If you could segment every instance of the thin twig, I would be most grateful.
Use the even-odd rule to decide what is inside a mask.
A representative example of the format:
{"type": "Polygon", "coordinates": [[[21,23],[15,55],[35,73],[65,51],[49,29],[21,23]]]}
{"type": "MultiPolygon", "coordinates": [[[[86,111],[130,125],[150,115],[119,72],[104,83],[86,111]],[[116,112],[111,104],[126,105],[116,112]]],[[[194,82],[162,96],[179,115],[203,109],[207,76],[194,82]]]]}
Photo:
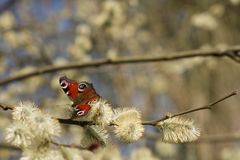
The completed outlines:
{"type": "Polygon", "coordinates": [[[0,108],[2,108],[4,110],[13,110],[14,107],[7,105],[0,104],[0,108]]]}
{"type": "MultiPolygon", "coordinates": [[[[169,114],[161,118],[156,120],[146,121],[142,121],[142,124],[145,125],[150,125],[155,126],[158,122],[163,121],[167,119],[190,113],[202,110],[210,109],[217,104],[229,98],[239,94],[239,91],[235,91],[227,95],[220,99],[201,107],[193,108],[195,109],[190,109],[185,111],[179,112],[175,114],[169,115],[169,114]]],[[[69,119],[67,119],[57,118],[60,123],[64,124],[75,125],[82,126],[91,125],[95,125],[95,123],[91,121],[80,121],[69,119]]],[[[13,107],[5,105],[0,104],[0,108],[2,108],[4,110],[12,110],[13,108],[13,107]]],[[[113,124],[109,124],[109,126],[115,125],[113,124]]]]}
{"type": "Polygon", "coordinates": [[[65,124],[76,125],[81,126],[92,125],[96,125],[91,121],[78,121],[70,119],[64,119],[58,118],[59,123],[65,124]]]}
{"type": "MultiPolygon", "coordinates": [[[[212,109],[213,106],[229,98],[238,94],[239,94],[239,91],[235,91],[222,98],[220,98],[220,99],[201,107],[196,108],[180,112],[176,113],[177,114],[169,115],[169,114],[159,119],[150,121],[142,121],[142,124],[145,125],[150,125],[155,126],[158,122],[163,121],[167,119],[190,113],[202,110],[211,109],[212,109]]],[[[78,121],[70,119],[58,119],[60,123],[67,124],[83,126],[88,125],[96,125],[91,121],[78,121]]],[[[111,123],[110,125],[112,125],[111,123]]]]}
{"type": "Polygon", "coordinates": [[[7,144],[3,143],[0,143],[0,149],[6,149],[10,150],[21,151],[21,149],[17,147],[11,146],[7,144]]]}
{"type": "Polygon", "coordinates": [[[140,57],[130,57],[111,59],[110,58],[91,61],[92,62],[78,62],[64,65],[58,66],[51,65],[43,67],[27,73],[23,73],[4,79],[0,80],[0,85],[8,84],[14,81],[17,81],[44,74],[49,73],[56,72],[61,70],[78,69],[82,69],[86,68],[103,66],[110,65],[130,64],[156,62],[162,62],[173,61],[177,60],[193,58],[198,57],[206,58],[209,57],[219,58],[226,57],[236,62],[240,63],[240,46],[232,46],[234,47],[230,47],[227,49],[218,49],[202,50],[198,50],[186,51],[173,53],[171,54],[176,56],[170,56],[172,57],[167,56],[163,57],[163,56],[140,57]]]}
{"type": "Polygon", "coordinates": [[[169,114],[159,119],[150,121],[142,121],[142,124],[145,125],[156,125],[158,122],[163,121],[170,118],[176,117],[182,115],[183,115],[194,112],[207,109],[212,109],[212,107],[221,102],[229,98],[238,94],[239,94],[239,91],[235,91],[227,95],[220,99],[201,107],[193,108],[195,109],[190,109],[185,111],[179,112],[175,114],[171,115],[169,114]]]}

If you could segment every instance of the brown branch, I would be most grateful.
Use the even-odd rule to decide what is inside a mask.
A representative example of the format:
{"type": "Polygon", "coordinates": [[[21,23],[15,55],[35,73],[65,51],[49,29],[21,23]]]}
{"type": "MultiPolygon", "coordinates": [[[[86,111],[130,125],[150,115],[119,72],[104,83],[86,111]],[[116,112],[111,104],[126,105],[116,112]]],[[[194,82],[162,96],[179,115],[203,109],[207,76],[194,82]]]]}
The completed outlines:
{"type": "MultiPolygon", "coordinates": [[[[217,104],[229,98],[239,94],[239,91],[235,91],[225,96],[224,97],[217,100],[204,106],[195,108],[194,109],[190,109],[185,111],[179,112],[175,114],[169,115],[169,114],[161,118],[156,120],[146,121],[142,121],[142,124],[145,125],[150,125],[154,126],[157,125],[158,122],[163,121],[167,119],[183,115],[194,112],[202,110],[211,109],[217,104]]],[[[91,125],[95,125],[95,123],[91,121],[78,121],[70,119],[65,119],[57,118],[60,123],[64,124],[75,125],[82,126],[91,125]]],[[[0,104],[0,108],[2,108],[4,110],[11,110],[15,107],[0,104]]],[[[109,124],[111,126],[115,124],[109,124]]]]}
{"type": "Polygon", "coordinates": [[[0,81],[0,85],[8,84],[14,81],[17,81],[44,74],[49,73],[56,72],[61,70],[78,69],[82,69],[86,68],[104,66],[108,65],[133,64],[140,63],[165,62],[178,60],[185,59],[200,57],[205,58],[209,57],[220,58],[226,57],[236,62],[240,63],[240,46],[236,46],[226,49],[220,49],[200,50],[196,50],[171,53],[176,56],[167,57],[169,56],[162,57],[164,56],[138,57],[129,57],[113,59],[104,59],[96,60],[89,62],[85,62],[73,63],[59,66],[55,66],[51,65],[40,68],[28,73],[24,73],[20,74],[1,80],[0,81]]]}
{"type": "Polygon", "coordinates": [[[194,112],[202,110],[211,109],[217,104],[231,97],[239,94],[239,91],[235,91],[227,95],[222,98],[220,98],[220,99],[201,107],[196,107],[198,108],[191,109],[184,111],[171,115],[167,115],[159,119],[150,121],[143,121],[142,124],[145,125],[156,125],[158,122],[163,121],[167,119],[183,115],[194,112]]]}
{"type": "Polygon", "coordinates": [[[2,108],[4,110],[13,110],[14,107],[6,105],[0,104],[0,108],[2,108]]]}
{"type": "MultiPolygon", "coordinates": [[[[183,115],[194,112],[202,110],[210,109],[217,104],[231,97],[239,94],[239,91],[235,91],[225,96],[224,97],[217,100],[204,106],[195,108],[180,112],[177,113],[172,115],[167,115],[159,119],[150,121],[142,121],[142,124],[145,125],[150,125],[155,126],[158,122],[163,121],[167,119],[183,115]]],[[[58,119],[60,123],[67,124],[83,126],[88,125],[96,125],[91,121],[77,121],[70,119],[58,119]]],[[[109,125],[113,125],[115,124],[111,124],[109,125]]]]}
{"type": "Polygon", "coordinates": [[[21,150],[20,148],[8,145],[9,144],[0,143],[0,149],[3,149],[1,148],[5,149],[18,151],[22,151],[21,150]]]}
{"type": "Polygon", "coordinates": [[[90,125],[94,125],[96,124],[91,121],[78,121],[70,119],[64,119],[58,118],[59,123],[73,125],[83,126],[90,125]]]}
{"type": "MultiPolygon", "coordinates": [[[[58,118],[54,118],[56,119],[60,122],[58,123],[73,125],[83,126],[90,125],[96,125],[91,121],[75,121],[71,119],[66,119],[58,118]]],[[[8,110],[12,110],[15,108],[12,106],[0,104],[0,108],[1,108],[6,111],[8,110]]]]}

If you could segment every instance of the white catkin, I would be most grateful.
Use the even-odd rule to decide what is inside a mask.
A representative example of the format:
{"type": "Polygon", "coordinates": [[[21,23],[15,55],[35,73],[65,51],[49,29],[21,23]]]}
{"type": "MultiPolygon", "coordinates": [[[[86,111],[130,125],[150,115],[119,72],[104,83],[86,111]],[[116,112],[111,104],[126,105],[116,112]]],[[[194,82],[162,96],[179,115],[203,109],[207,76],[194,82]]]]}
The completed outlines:
{"type": "Polygon", "coordinates": [[[200,131],[199,129],[195,127],[193,120],[188,119],[180,117],[173,117],[175,118],[170,118],[166,120],[160,122],[156,125],[160,130],[161,134],[161,138],[163,142],[176,143],[190,142],[193,141],[197,140],[200,135],[200,131]]]}
{"type": "Polygon", "coordinates": [[[31,127],[36,135],[41,138],[49,140],[49,141],[54,139],[54,137],[59,136],[61,132],[61,127],[59,123],[56,119],[53,119],[50,115],[45,113],[39,112],[40,113],[31,116],[30,122],[29,122],[31,127]]]}
{"type": "Polygon", "coordinates": [[[129,143],[137,141],[142,135],[144,131],[144,128],[142,124],[141,125],[140,113],[136,110],[132,108],[130,109],[125,109],[121,111],[116,112],[115,118],[113,121],[115,129],[114,131],[119,139],[127,143],[129,143]]]}
{"type": "Polygon", "coordinates": [[[14,108],[13,113],[13,122],[6,130],[6,134],[5,138],[7,142],[15,146],[19,147],[23,149],[27,149],[32,148],[33,151],[36,147],[38,151],[43,150],[45,150],[49,145],[48,143],[54,139],[55,137],[60,135],[61,129],[59,122],[55,119],[51,118],[52,117],[48,114],[44,113],[33,103],[26,101],[28,102],[21,102],[18,106],[14,108]]]}
{"type": "Polygon", "coordinates": [[[106,125],[110,123],[113,117],[113,113],[112,106],[105,100],[100,98],[99,100],[95,101],[93,101],[90,105],[94,108],[98,108],[95,116],[94,117],[94,121],[99,124],[106,124],[106,125]]]}
{"type": "Polygon", "coordinates": [[[15,106],[12,113],[13,119],[13,120],[22,121],[29,121],[29,118],[34,114],[35,114],[39,112],[39,110],[35,104],[31,102],[27,101],[22,101],[24,102],[20,102],[16,107],[15,106]]]}
{"type": "Polygon", "coordinates": [[[20,122],[14,122],[6,128],[6,134],[5,138],[7,142],[13,145],[21,148],[25,148],[29,146],[33,143],[35,137],[32,133],[29,127],[26,125],[20,122]]]}

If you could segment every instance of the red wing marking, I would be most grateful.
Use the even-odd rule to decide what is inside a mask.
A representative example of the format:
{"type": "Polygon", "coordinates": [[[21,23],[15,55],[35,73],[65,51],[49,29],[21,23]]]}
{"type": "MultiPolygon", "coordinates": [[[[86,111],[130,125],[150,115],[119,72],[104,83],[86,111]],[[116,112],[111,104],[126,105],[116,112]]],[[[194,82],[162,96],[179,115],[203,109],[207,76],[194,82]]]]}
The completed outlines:
{"type": "Polygon", "coordinates": [[[88,104],[80,104],[75,106],[75,110],[77,111],[77,115],[81,116],[85,116],[91,108],[92,107],[88,104]]]}

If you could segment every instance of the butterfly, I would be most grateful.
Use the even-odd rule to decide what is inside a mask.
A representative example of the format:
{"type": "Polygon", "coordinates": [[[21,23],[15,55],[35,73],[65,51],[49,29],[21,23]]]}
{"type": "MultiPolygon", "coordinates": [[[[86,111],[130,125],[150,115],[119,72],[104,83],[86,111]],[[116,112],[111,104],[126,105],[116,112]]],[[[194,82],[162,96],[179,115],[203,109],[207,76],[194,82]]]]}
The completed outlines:
{"type": "Polygon", "coordinates": [[[70,79],[65,76],[63,76],[59,78],[59,82],[61,87],[70,100],[73,102],[72,106],[75,109],[78,116],[85,116],[91,108],[91,107],[90,103],[95,100],[98,100],[100,97],[95,90],[92,84],[88,82],[84,81],[83,82],[79,82],[70,79]]]}

